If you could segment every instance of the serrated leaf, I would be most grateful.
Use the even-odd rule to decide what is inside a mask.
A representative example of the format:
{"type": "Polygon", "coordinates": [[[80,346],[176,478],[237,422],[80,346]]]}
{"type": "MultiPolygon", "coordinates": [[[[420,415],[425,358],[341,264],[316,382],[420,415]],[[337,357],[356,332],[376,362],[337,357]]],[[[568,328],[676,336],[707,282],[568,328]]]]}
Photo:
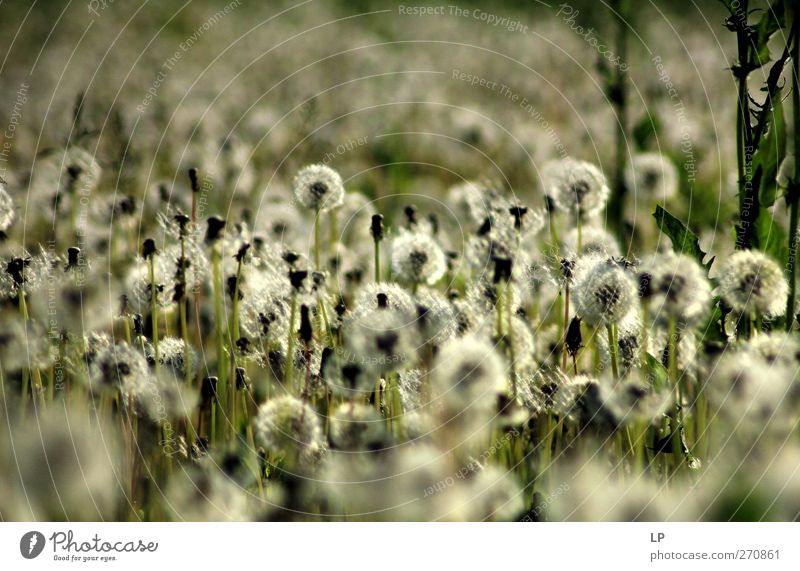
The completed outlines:
{"type": "Polygon", "coordinates": [[[698,237],[681,222],[661,206],[657,205],[653,215],[661,232],[665,234],[670,238],[673,248],[676,252],[682,253],[694,257],[697,262],[708,270],[713,262],[713,258],[706,263],[705,261],[706,253],[700,248],[698,237]]]}
{"type": "Polygon", "coordinates": [[[651,385],[656,389],[660,389],[668,386],[668,372],[661,361],[648,353],[645,353],[646,357],[646,364],[648,372],[648,379],[651,385]]]}
{"type": "Polygon", "coordinates": [[[766,131],[753,157],[753,185],[758,184],[758,196],[759,204],[764,208],[771,207],[775,202],[778,191],[776,180],[779,167],[786,153],[786,128],[783,107],[779,98],[775,98],[770,126],[766,131]]]}
{"type": "Polygon", "coordinates": [[[784,229],[774,218],[771,210],[761,210],[755,223],[759,249],[771,257],[780,264],[784,263],[788,254],[787,233],[784,229]]]}
{"type": "Polygon", "coordinates": [[[770,61],[769,54],[768,43],[770,38],[775,32],[784,27],[785,23],[784,4],[783,0],[778,0],[765,9],[758,23],[755,27],[756,33],[754,44],[755,55],[758,63],[763,66],[770,61]]]}

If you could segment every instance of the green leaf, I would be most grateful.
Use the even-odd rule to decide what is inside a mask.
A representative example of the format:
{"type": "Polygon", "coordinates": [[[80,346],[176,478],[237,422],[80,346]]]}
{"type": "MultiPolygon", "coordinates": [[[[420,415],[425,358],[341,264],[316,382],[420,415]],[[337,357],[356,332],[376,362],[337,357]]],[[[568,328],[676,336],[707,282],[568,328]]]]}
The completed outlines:
{"type": "Polygon", "coordinates": [[[706,264],[704,261],[707,254],[700,249],[698,237],[681,222],[661,206],[657,205],[653,215],[661,232],[665,234],[670,238],[673,248],[676,252],[682,253],[694,257],[697,262],[708,270],[713,262],[713,256],[706,264]]]}
{"type": "Polygon", "coordinates": [[[757,63],[763,66],[770,61],[769,55],[768,42],[770,38],[775,32],[784,27],[785,23],[784,3],[783,0],[778,0],[765,9],[758,23],[755,27],[756,31],[756,35],[754,41],[754,47],[757,63]]]}
{"type": "Polygon", "coordinates": [[[780,264],[784,264],[788,254],[788,247],[787,245],[788,237],[787,233],[781,225],[774,219],[772,211],[764,209],[760,211],[755,223],[759,249],[771,257],[780,264]]]}
{"type": "Polygon", "coordinates": [[[782,105],[780,99],[776,97],[769,127],[760,141],[756,152],[753,157],[753,184],[758,184],[758,196],[759,204],[764,208],[771,207],[775,202],[778,191],[776,180],[779,167],[786,153],[786,128],[782,105]]]}
{"type": "Polygon", "coordinates": [[[660,389],[669,386],[668,375],[668,371],[659,359],[646,352],[646,364],[648,372],[648,380],[653,388],[660,389]]]}

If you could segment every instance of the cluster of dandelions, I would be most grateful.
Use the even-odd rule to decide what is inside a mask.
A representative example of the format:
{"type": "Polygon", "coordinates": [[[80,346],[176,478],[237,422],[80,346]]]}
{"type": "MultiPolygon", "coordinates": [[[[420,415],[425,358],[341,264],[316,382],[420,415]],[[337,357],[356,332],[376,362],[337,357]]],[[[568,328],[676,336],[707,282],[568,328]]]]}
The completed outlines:
{"type": "MultiPolygon", "coordinates": [[[[451,187],[443,199],[458,216],[458,229],[409,203],[398,212],[377,212],[366,196],[347,188],[338,172],[322,164],[302,168],[286,193],[252,218],[196,217],[200,172],[190,170],[187,196],[159,212],[139,247],[24,251],[8,243],[1,287],[9,326],[0,341],[3,393],[12,433],[0,443],[35,448],[21,439],[37,416],[45,430],[57,432],[65,420],[78,426],[82,457],[75,458],[55,435],[43,434],[45,448],[26,458],[25,470],[0,473],[0,511],[12,518],[377,519],[399,520],[688,519],[729,514],[735,491],[714,495],[724,481],[764,489],[784,477],[787,497],[800,483],[790,470],[797,443],[762,483],[746,471],[727,471],[725,458],[766,455],[771,444],[795,437],[800,398],[796,377],[800,348],[793,316],[784,316],[789,286],[776,262],[758,251],[741,251],[714,261],[712,280],[703,261],[683,253],[631,252],[601,225],[609,190],[603,171],[590,163],[566,158],[543,168],[541,189],[552,209],[523,204],[512,192],[475,180],[451,187]],[[64,510],[36,479],[39,452],[89,467],[86,485],[97,500],[90,509],[82,493],[57,494],[64,510]],[[91,330],[74,327],[75,293],[93,310],[91,330]],[[115,271],[106,291],[97,287],[97,260],[103,250],[115,271]],[[92,443],[100,426],[108,439],[103,448],[92,443]],[[605,482],[615,493],[596,493],[595,482],[605,482]],[[19,502],[23,485],[33,502],[19,502]]],[[[654,202],[673,185],[666,158],[641,156],[629,166],[630,185],[649,186],[654,202]]],[[[92,184],[101,175],[91,157],[73,149],[68,156],[84,165],[67,174],[67,184],[92,184]]],[[[763,502],[764,517],[781,519],[797,505],[763,502]]],[[[0,187],[0,223],[13,224],[11,197],[0,187]]]]}

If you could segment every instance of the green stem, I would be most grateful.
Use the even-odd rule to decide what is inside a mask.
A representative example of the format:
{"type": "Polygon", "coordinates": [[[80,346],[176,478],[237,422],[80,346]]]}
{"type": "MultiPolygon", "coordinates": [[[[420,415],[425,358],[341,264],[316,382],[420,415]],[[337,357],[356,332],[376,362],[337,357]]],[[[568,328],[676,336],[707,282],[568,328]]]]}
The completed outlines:
{"type": "Polygon", "coordinates": [[[314,223],[314,252],[315,268],[319,271],[321,271],[321,257],[320,252],[321,248],[320,225],[320,212],[317,210],[314,223]]]}
{"type": "Polygon", "coordinates": [[[607,329],[609,350],[612,368],[612,372],[615,380],[619,379],[618,350],[616,335],[616,324],[607,324],[607,329]]]}
{"type": "Polygon", "coordinates": [[[381,269],[380,258],[380,241],[375,239],[374,244],[374,270],[375,282],[378,283],[381,281],[381,274],[380,267],[381,269]]]}
{"type": "Polygon", "coordinates": [[[151,313],[152,339],[154,351],[155,367],[156,373],[158,373],[160,364],[159,362],[160,358],[158,342],[158,323],[157,300],[157,285],[155,279],[155,254],[149,256],[149,273],[151,293],[151,313]]]}
{"type": "Polygon", "coordinates": [[[297,305],[297,294],[293,290],[291,300],[290,317],[288,330],[287,349],[287,355],[285,367],[284,382],[286,390],[292,391],[293,387],[294,365],[294,354],[295,336],[294,325],[296,317],[297,305]]]}

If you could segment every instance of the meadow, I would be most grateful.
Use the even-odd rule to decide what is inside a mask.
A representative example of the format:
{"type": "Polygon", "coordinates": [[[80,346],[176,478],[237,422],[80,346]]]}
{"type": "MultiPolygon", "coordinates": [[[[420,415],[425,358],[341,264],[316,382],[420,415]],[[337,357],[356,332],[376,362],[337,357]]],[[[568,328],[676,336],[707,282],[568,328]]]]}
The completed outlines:
{"type": "Polygon", "coordinates": [[[800,333],[796,257],[800,195],[800,22],[793,2],[744,0],[639,3],[626,0],[553,4],[519,1],[452,4],[314,1],[157,3],[93,0],[88,2],[0,6],[0,258],[0,521],[796,521],[800,516],[800,333]]]}

